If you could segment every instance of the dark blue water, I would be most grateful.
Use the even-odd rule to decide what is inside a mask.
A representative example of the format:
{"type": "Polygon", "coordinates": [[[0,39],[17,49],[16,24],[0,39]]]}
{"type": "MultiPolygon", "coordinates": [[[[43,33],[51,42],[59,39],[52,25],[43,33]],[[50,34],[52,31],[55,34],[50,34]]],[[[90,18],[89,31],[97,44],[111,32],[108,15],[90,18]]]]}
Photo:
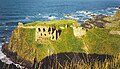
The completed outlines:
{"type": "Polygon", "coordinates": [[[25,23],[35,21],[43,21],[56,19],[54,20],[66,19],[70,19],[65,17],[66,14],[69,14],[75,18],[75,19],[80,20],[84,19],[91,18],[88,14],[96,14],[94,15],[100,14],[109,15],[113,15],[117,9],[116,7],[120,6],[120,0],[89,0],[0,0],[0,43],[4,42],[9,41],[9,38],[13,29],[14,29],[18,22],[22,22],[25,23]],[[48,17],[51,16],[53,17],[48,17]]]}

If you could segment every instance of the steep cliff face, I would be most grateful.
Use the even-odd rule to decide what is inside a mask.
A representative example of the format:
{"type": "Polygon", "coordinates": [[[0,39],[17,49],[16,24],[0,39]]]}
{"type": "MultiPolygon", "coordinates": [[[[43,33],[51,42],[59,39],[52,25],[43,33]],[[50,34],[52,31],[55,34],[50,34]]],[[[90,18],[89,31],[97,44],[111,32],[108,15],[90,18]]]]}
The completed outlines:
{"type": "MultiPolygon", "coordinates": [[[[36,41],[35,37],[36,29],[31,26],[37,27],[36,26],[42,25],[45,23],[40,24],[39,22],[26,24],[24,28],[20,27],[16,27],[16,28],[12,33],[12,37],[11,35],[10,41],[7,48],[8,48],[9,51],[13,53],[17,53],[16,60],[19,60],[21,58],[27,61],[31,62],[31,64],[34,64],[34,62],[39,62],[46,57],[51,55],[54,54],[62,53],[67,52],[85,53],[89,53],[106,54],[116,54],[120,53],[120,36],[118,35],[114,35],[109,33],[111,29],[99,28],[93,28],[89,30],[86,32],[83,31],[86,34],[83,37],[79,38],[75,36],[74,32],[75,32],[73,27],[71,27],[71,22],[70,24],[68,20],[68,23],[67,27],[65,22],[63,25],[61,25],[58,23],[56,26],[56,28],[60,29],[58,25],[60,25],[60,27],[66,26],[64,28],[62,28],[59,38],[56,40],[52,40],[48,38],[46,40],[46,36],[42,41],[48,42],[50,43],[42,43],[42,44],[36,41]],[[28,26],[30,27],[27,27],[28,26]]],[[[81,29],[78,29],[77,29],[76,32],[78,31],[77,35],[80,34],[81,29]]],[[[18,61],[19,64],[24,64],[24,62],[22,61],[18,61]]],[[[77,28],[78,28],[76,23],[74,23],[76,27],[77,28]]],[[[45,24],[49,26],[50,26],[48,21],[48,24],[45,24]]],[[[81,35],[83,35],[82,31],[81,33],[81,35]]],[[[64,22],[65,21],[61,21],[60,22],[64,22]]],[[[51,22],[55,23],[54,21],[51,22]]],[[[55,26],[55,24],[52,25],[55,26]]],[[[54,29],[55,28],[51,29],[54,30],[54,29]]],[[[73,20],[72,22],[74,22],[73,20]]]]}
{"type": "Polygon", "coordinates": [[[48,38],[47,39],[43,39],[42,41],[46,41],[50,43],[48,43],[42,44],[37,41],[35,41],[35,37],[36,29],[34,28],[28,28],[16,27],[16,28],[12,33],[12,37],[11,35],[9,46],[8,44],[8,49],[13,52],[16,52],[17,54],[17,58],[19,58],[19,57],[31,62],[34,63],[34,60],[36,57],[37,61],[40,61],[47,56],[54,54],[60,53],[63,52],[84,52],[82,48],[83,47],[83,43],[81,38],[76,38],[73,33],[73,28],[71,27],[67,27],[61,30],[61,32],[59,38],[56,40],[52,40],[48,38]]]}
{"type": "Polygon", "coordinates": [[[34,40],[35,34],[34,36],[35,29],[27,29],[19,28],[17,27],[12,33],[12,34],[9,45],[8,44],[8,49],[13,52],[17,52],[18,58],[19,56],[26,60],[28,60],[32,62],[33,62],[34,58],[35,58],[35,53],[36,55],[35,51],[35,47],[36,43],[34,42],[35,38],[34,40]]]}

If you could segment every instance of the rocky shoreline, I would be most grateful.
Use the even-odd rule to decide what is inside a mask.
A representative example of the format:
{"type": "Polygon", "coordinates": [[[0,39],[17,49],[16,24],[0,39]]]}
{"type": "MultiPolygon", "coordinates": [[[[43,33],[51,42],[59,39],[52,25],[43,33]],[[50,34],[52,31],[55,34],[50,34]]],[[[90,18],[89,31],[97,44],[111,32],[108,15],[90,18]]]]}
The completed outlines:
{"type": "MultiPolygon", "coordinates": [[[[26,60],[20,57],[19,58],[16,52],[13,52],[9,50],[8,49],[7,45],[9,44],[4,44],[2,47],[2,52],[9,58],[11,58],[9,59],[15,63],[15,64],[19,64],[20,65],[24,67],[22,68],[26,68],[31,69],[33,65],[30,61],[26,61],[26,60]]],[[[18,67],[19,67],[19,66],[18,65],[18,67]]]]}

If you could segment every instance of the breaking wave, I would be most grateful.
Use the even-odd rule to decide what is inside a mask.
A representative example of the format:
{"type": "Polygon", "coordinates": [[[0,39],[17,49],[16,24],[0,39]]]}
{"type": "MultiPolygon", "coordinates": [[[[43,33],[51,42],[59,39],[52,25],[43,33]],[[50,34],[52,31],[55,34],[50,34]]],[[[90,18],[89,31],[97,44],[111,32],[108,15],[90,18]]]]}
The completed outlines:
{"type": "Polygon", "coordinates": [[[5,54],[3,54],[1,50],[3,43],[0,43],[0,59],[1,61],[6,63],[7,64],[12,64],[13,62],[8,58],[7,58],[5,54]]]}
{"type": "MultiPolygon", "coordinates": [[[[69,18],[72,19],[78,18],[76,20],[80,19],[78,20],[84,20],[92,18],[93,16],[100,15],[111,16],[115,14],[116,10],[120,9],[118,8],[113,7],[109,8],[100,10],[95,10],[87,11],[89,10],[76,11],[75,13],[69,14],[69,18]],[[70,16],[71,16],[71,17],[70,18],[70,16]]],[[[66,16],[66,18],[67,18],[67,17],[66,16]]]]}
{"type": "Polygon", "coordinates": [[[1,51],[3,43],[0,43],[0,60],[5,63],[8,64],[13,64],[18,68],[23,69],[25,67],[18,65],[20,64],[16,64],[13,62],[8,58],[6,56],[3,52],[2,54],[2,51],[1,51]]]}

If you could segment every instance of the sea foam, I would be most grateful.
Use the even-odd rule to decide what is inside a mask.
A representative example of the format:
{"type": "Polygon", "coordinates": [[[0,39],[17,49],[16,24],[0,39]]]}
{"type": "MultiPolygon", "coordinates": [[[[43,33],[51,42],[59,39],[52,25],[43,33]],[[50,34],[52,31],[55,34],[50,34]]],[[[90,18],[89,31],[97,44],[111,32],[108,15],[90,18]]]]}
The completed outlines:
{"type": "Polygon", "coordinates": [[[2,45],[4,44],[0,43],[0,60],[5,63],[8,64],[13,64],[18,68],[23,69],[25,67],[18,65],[20,64],[16,64],[13,62],[8,58],[6,56],[3,52],[2,54],[1,48],[2,50],[2,45]]]}

